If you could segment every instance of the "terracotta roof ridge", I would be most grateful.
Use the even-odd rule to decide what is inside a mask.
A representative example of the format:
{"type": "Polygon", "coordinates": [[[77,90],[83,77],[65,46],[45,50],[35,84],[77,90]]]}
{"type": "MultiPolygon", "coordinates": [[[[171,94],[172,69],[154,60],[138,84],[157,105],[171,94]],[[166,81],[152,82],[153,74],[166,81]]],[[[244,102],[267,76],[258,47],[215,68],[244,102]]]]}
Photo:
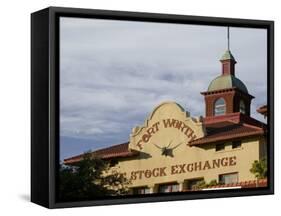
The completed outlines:
{"type": "Polygon", "coordinates": [[[102,148],[97,149],[91,152],[91,153],[95,153],[95,152],[107,150],[112,148],[124,145],[129,144],[129,141],[126,142],[117,144],[116,144],[102,148]]]}
{"type": "Polygon", "coordinates": [[[247,123],[243,123],[243,126],[249,127],[254,129],[263,130],[265,129],[262,127],[261,127],[247,123]]]}
{"type": "Polygon", "coordinates": [[[203,121],[205,125],[213,124],[223,122],[230,121],[235,122],[235,123],[240,121],[241,115],[241,113],[239,112],[234,112],[236,113],[231,113],[223,115],[215,116],[207,116],[203,118],[203,121]]]}
{"type": "Polygon", "coordinates": [[[241,121],[239,121],[231,119],[228,119],[224,121],[226,122],[233,123],[233,124],[238,125],[242,125],[241,121]]]}
{"type": "Polygon", "coordinates": [[[264,132],[261,130],[256,130],[258,131],[246,132],[241,132],[238,134],[232,135],[225,135],[222,137],[210,137],[212,138],[207,137],[203,137],[192,141],[188,143],[189,146],[193,146],[194,145],[207,143],[214,142],[223,141],[240,137],[244,137],[258,135],[264,132]],[[200,143],[201,139],[202,141],[203,139],[203,142],[200,143]],[[204,139],[206,141],[204,142],[204,139]]]}
{"type": "Polygon", "coordinates": [[[216,123],[225,122],[244,123],[248,123],[249,124],[263,127],[267,125],[266,124],[250,116],[248,116],[239,112],[234,112],[236,113],[231,113],[223,115],[217,116],[207,116],[203,118],[203,121],[205,125],[216,124],[216,123]]]}
{"type": "MultiPolygon", "coordinates": [[[[89,153],[92,154],[99,154],[100,152],[109,150],[115,147],[121,146],[124,145],[129,144],[129,142],[125,142],[123,143],[117,144],[102,148],[94,150],[90,150],[89,153]]],[[[70,157],[66,158],[62,161],[66,161],[78,159],[83,157],[87,152],[86,152],[70,157]]],[[[128,151],[130,151],[129,148],[128,151]]]]}
{"type": "Polygon", "coordinates": [[[262,106],[255,110],[257,110],[257,112],[262,111],[268,110],[267,109],[267,105],[264,105],[262,106]]]}
{"type": "Polygon", "coordinates": [[[74,158],[74,160],[80,158],[84,156],[86,152],[73,156],[63,159],[63,161],[73,160],[74,158]]]}

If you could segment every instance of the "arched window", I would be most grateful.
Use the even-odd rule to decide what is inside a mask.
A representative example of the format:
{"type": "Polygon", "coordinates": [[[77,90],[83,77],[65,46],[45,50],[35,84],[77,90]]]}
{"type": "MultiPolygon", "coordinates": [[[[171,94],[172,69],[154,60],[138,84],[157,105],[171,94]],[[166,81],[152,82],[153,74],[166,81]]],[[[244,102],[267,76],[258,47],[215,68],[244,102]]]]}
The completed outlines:
{"type": "Polygon", "coordinates": [[[225,100],[222,98],[218,98],[220,99],[216,100],[215,104],[214,113],[215,116],[222,115],[224,115],[226,111],[226,107],[225,100]]]}
{"type": "Polygon", "coordinates": [[[245,114],[246,110],[245,104],[243,100],[240,100],[239,109],[240,112],[244,114],[245,114]]]}

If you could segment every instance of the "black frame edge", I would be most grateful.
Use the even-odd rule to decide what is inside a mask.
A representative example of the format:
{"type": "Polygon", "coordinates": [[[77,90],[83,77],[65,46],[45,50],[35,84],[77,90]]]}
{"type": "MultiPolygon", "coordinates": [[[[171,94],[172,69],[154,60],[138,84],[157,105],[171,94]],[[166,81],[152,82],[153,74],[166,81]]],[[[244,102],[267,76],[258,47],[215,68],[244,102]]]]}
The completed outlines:
{"type": "Polygon", "coordinates": [[[112,17],[109,19],[115,19],[136,21],[136,20],[140,21],[163,22],[167,22],[167,19],[171,23],[179,23],[183,20],[186,24],[187,20],[191,23],[189,24],[226,26],[227,25],[235,27],[235,26],[240,27],[249,27],[250,24],[253,27],[261,28],[265,28],[275,21],[272,20],[263,20],[251,19],[235,18],[215,17],[191,15],[178,14],[156,13],[147,12],[127,11],[112,10],[94,9],[79,8],[63,7],[56,7],[52,6],[48,8],[54,13],[71,14],[71,17],[79,17],[83,16],[83,18],[93,18],[93,14],[94,15],[102,19],[103,18],[112,17]]]}
{"type": "Polygon", "coordinates": [[[268,103],[268,108],[269,112],[268,119],[268,127],[269,131],[268,135],[268,140],[267,140],[269,148],[268,151],[269,177],[269,189],[271,194],[274,194],[274,21],[270,21],[268,25],[268,37],[267,42],[268,42],[267,46],[268,52],[267,61],[268,65],[267,66],[267,75],[268,99],[267,97],[268,103]]]}
{"type": "Polygon", "coordinates": [[[47,207],[49,207],[49,165],[49,126],[48,122],[49,116],[49,42],[49,9],[44,9],[31,14],[31,202],[47,207]]]}

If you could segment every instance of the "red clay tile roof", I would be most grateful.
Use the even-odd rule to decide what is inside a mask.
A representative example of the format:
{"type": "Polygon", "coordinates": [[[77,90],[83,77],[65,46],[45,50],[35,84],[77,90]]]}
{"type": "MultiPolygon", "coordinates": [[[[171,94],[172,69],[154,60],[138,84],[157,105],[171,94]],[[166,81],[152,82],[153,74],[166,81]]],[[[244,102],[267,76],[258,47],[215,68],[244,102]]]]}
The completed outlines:
{"type": "Polygon", "coordinates": [[[245,123],[236,123],[232,121],[225,120],[225,121],[213,123],[206,124],[206,131],[207,135],[204,137],[194,140],[188,144],[191,146],[217,142],[230,140],[243,138],[258,135],[263,135],[265,131],[264,127],[260,127],[245,123]]]}
{"type": "Polygon", "coordinates": [[[260,107],[257,109],[257,113],[258,112],[263,115],[267,115],[267,105],[264,105],[260,107]]]}
{"type": "Polygon", "coordinates": [[[135,151],[130,151],[128,146],[129,144],[129,142],[125,142],[127,143],[124,143],[108,147],[108,148],[101,149],[94,152],[94,154],[96,154],[102,158],[105,159],[115,157],[124,157],[133,156],[139,153],[135,151]]]}
{"type": "MultiPolygon", "coordinates": [[[[133,156],[138,155],[138,152],[129,150],[128,146],[129,142],[128,142],[116,145],[94,151],[92,154],[101,158],[104,159],[118,158],[125,157],[129,157],[133,156]]],[[[65,159],[64,160],[64,164],[69,164],[74,163],[80,161],[83,157],[84,154],[81,154],[79,155],[65,159]]]]}

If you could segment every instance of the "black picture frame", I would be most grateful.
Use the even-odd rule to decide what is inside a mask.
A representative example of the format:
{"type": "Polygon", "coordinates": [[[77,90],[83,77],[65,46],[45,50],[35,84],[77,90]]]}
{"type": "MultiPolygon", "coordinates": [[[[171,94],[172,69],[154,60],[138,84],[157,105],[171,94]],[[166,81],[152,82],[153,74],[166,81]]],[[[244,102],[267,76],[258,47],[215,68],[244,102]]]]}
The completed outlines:
{"type": "Polygon", "coordinates": [[[245,196],[274,194],[274,21],[239,19],[195,16],[163,14],[117,11],[86,9],[54,7],[50,7],[45,9],[32,13],[31,18],[31,201],[48,208],[57,208],[87,206],[136,203],[200,199],[245,196]],[[268,89],[267,93],[268,107],[268,133],[267,137],[268,147],[268,186],[264,188],[255,188],[226,190],[206,191],[183,193],[179,193],[168,195],[154,194],[150,196],[113,197],[100,200],[61,203],[56,201],[59,161],[59,73],[59,24],[58,20],[60,16],[68,17],[97,18],[119,20],[152,22],[169,23],[194,24],[199,25],[222,26],[258,28],[267,28],[267,81],[268,89]]]}

